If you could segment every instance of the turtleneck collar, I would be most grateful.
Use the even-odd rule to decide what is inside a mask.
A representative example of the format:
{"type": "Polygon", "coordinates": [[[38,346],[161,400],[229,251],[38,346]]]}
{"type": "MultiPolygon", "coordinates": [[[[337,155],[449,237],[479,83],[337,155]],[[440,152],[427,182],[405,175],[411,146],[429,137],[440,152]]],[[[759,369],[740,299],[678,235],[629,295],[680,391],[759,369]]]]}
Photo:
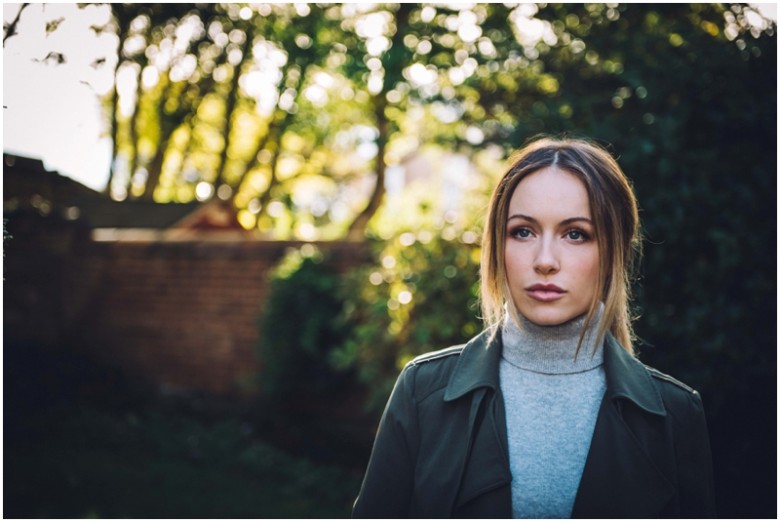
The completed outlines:
{"type": "Polygon", "coordinates": [[[506,314],[501,329],[503,347],[502,358],[514,366],[537,373],[552,374],[568,374],[584,372],[600,366],[603,362],[603,340],[596,345],[596,332],[603,313],[603,304],[598,308],[593,320],[584,337],[578,354],[577,345],[585,322],[586,314],[580,316],[560,325],[550,326],[542,326],[534,324],[520,314],[515,314],[521,324],[516,324],[510,314],[506,314]]]}

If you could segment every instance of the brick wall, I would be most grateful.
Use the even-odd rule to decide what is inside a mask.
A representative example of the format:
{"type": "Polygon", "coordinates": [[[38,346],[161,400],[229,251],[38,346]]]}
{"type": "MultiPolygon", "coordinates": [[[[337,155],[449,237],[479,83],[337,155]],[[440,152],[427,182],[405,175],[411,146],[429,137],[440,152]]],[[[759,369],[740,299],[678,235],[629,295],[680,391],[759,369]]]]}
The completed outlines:
{"type": "MultiPolygon", "coordinates": [[[[251,380],[257,376],[262,364],[256,358],[258,338],[258,318],[267,294],[269,273],[288,250],[301,247],[301,242],[235,241],[209,241],[207,235],[192,241],[92,242],[78,235],[64,241],[59,233],[61,245],[55,249],[50,237],[39,242],[12,239],[7,249],[4,307],[4,336],[17,340],[60,344],[122,369],[130,376],[152,383],[163,390],[208,392],[217,394],[236,395],[251,393],[251,380]]],[[[352,242],[328,242],[315,245],[321,250],[329,253],[339,266],[348,269],[367,257],[366,245],[352,242]]]]}

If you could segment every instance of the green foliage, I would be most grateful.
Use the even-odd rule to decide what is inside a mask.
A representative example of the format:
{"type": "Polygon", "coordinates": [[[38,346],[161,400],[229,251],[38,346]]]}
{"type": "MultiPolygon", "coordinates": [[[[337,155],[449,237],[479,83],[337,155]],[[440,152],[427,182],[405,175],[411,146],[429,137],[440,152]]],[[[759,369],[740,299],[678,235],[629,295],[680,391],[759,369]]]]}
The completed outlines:
{"type": "MultiPolygon", "coordinates": [[[[373,260],[344,274],[338,274],[310,244],[304,252],[294,251],[279,263],[272,278],[270,292],[261,320],[260,358],[262,367],[260,387],[265,403],[270,406],[284,404],[297,408],[296,402],[314,402],[350,389],[359,394],[367,391],[365,408],[375,414],[383,407],[400,369],[416,355],[464,342],[480,331],[481,323],[478,317],[478,236],[475,229],[449,225],[401,232],[392,240],[373,243],[373,260]]],[[[277,408],[277,412],[293,418],[296,412],[277,408]]]]}
{"type": "Polygon", "coordinates": [[[6,518],[130,518],[134,519],[181,518],[247,519],[276,518],[347,518],[360,483],[360,474],[347,459],[325,459],[309,450],[328,429],[309,429],[296,445],[283,438],[273,438],[257,423],[253,405],[234,398],[195,394],[157,395],[143,384],[130,380],[115,368],[81,356],[71,345],[48,346],[4,342],[4,389],[8,398],[4,410],[4,467],[14,480],[5,480],[3,514],[6,518]],[[311,440],[311,433],[317,433],[317,441],[311,440]]]}
{"type": "Polygon", "coordinates": [[[400,234],[393,240],[377,245],[374,262],[348,274],[345,311],[350,333],[345,342],[332,353],[331,359],[337,367],[356,369],[359,381],[369,387],[367,407],[374,412],[380,411],[388,397],[399,370],[416,355],[464,342],[479,331],[481,323],[478,317],[478,249],[474,244],[477,235],[470,231],[463,232],[461,241],[441,239],[441,231],[420,230],[400,234]]]}
{"type": "Polygon", "coordinates": [[[230,419],[209,423],[179,414],[152,412],[144,414],[107,412],[83,406],[60,418],[38,416],[22,421],[15,419],[16,429],[32,434],[23,441],[7,442],[5,465],[14,470],[14,480],[5,482],[4,516],[14,518],[347,518],[359,484],[359,475],[331,466],[320,465],[288,454],[257,439],[248,424],[230,419]]]}
{"type": "Polygon", "coordinates": [[[330,352],[343,341],[345,330],[340,316],[342,308],[341,293],[341,279],[328,262],[309,245],[308,249],[294,251],[281,261],[271,279],[269,297],[266,301],[260,322],[259,358],[262,369],[260,384],[260,390],[265,403],[275,405],[315,400],[342,388],[348,381],[346,373],[334,369],[330,363],[330,352]]]}

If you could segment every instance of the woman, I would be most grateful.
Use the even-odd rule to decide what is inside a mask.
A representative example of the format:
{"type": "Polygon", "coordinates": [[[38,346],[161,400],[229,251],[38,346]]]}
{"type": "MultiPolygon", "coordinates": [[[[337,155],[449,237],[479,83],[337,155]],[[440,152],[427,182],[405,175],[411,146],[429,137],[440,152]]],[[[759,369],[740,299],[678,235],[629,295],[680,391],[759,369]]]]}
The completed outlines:
{"type": "Polygon", "coordinates": [[[493,193],[482,242],[481,299],[487,330],[466,344],[419,356],[407,365],[399,377],[382,417],[364,481],[353,511],[353,517],[422,518],[605,518],[714,517],[714,496],[708,435],[699,393],[672,378],[640,363],[634,356],[629,311],[629,279],[634,259],[640,248],[637,203],[629,182],[608,152],[588,141],[541,139],[521,150],[493,193]]]}

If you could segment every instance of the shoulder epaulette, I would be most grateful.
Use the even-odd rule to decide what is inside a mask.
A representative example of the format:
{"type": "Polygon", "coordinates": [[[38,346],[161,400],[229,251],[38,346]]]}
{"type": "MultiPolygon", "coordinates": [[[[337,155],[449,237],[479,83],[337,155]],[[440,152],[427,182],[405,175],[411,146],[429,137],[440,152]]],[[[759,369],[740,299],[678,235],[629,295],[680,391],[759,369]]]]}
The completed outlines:
{"type": "Polygon", "coordinates": [[[408,365],[415,365],[432,361],[455,355],[460,355],[465,345],[459,345],[440,350],[426,353],[415,357],[408,365]]]}
{"type": "Polygon", "coordinates": [[[653,377],[666,381],[675,385],[683,389],[692,394],[698,394],[698,392],[689,386],[682,382],[667,374],[663,373],[652,367],[645,365],[645,367],[653,377]]]}

